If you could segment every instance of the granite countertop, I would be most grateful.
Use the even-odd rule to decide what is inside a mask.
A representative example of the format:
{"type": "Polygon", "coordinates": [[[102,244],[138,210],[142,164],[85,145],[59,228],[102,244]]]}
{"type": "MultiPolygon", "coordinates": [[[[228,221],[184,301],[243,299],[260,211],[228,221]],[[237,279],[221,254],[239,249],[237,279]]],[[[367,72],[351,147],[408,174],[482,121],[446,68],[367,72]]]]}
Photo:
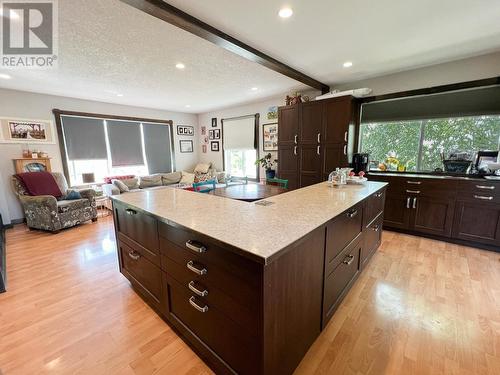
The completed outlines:
{"type": "Polygon", "coordinates": [[[269,263],[280,251],[372,194],[384,187],[386,183],[370,181],[363,185],[350,185],[339,188],[333,188],[326,182],[291,191],[264,200],[273,204],[266,206],[205,194],[171,188],[133,192],[111,197],[114,201],[122,202],[139,210],[153,215],[163,222],[177,224],[243,250],[249,257],[262,263],[269,263]]]}
{"type": "Polygon", "coordinates": [[[425,174],[398,172],[394,171],[392,172],[369,172],[368,175],[375,176],[389,176],[414,178],[437,179],[441,179],[464,180],[471,180],[475,181],[480,180],[486,180],[491,182],[498,181],[493,179],[489,180],[484,178],[484,176],[480,175],[473,175],[467,176],[463,175],[457,176],[441,174],[425,174]]]}

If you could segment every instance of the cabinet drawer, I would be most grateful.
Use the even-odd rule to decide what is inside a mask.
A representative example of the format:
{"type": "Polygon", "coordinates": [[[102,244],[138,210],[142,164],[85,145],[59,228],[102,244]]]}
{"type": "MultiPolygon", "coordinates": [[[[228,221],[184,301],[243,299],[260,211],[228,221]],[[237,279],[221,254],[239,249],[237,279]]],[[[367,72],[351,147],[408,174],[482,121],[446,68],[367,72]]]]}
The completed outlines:
{"type": "Polygon", "coordinates": [[[362,204],[359,204],[341,214],[327,225],[326,260],[329,263],[350,243],[362,232],[362,223],[363,211],[362,204]]]}
{"type": "Polygon", "coordinates": [[[192,294],[187,288],[180,284],[167,274],[167,283],[169,314],[182,323],[195,335],[215,352],[238,373],[245,374],[255,374],[260,372],[258,368],[259,361],[257,340],[250,336],[241,332],[240,326],[233,321],[232,318],[224,314],[215,307],[204,300],[192,294]]]}
{"type": "Polygon", "coordinates": [[[122,273],[126,276],[136,289],[143,295],[145,299],[156,307],[159,311],[164,311],[162,287],[162,271],[138,252],[123,242],[119,242],[119,255],[121,258],[122,273]]]}
{"type": "Polygon", "coordinates": [[[114,205],[114,212],[116,220],[117,231],[128,237],[152,252],[158,253],[159,247],[157,220],[151,216],[140,212],[133,208],[125,206],[115,202],[114,205]]]}
{"type": "Polygon", "coordinates": [[[481,195],[489,195],[487,196],[493,195],[500,196],[500,183],[496,182],[491,182],[484,180],[479,180],[475,181],[458,181],[458,190],[461,192],[474,192],[481,195]]]}
{"type": "Polygon", "coordinates": [[[329,320],[347,292],[353,280],[359,272],[359,265],[362,243],[360,239],[345,249],[339,256],[341,260],[332,272],[326,276],[324,288],[323,322],[323,328],[329,320]]]}
{"type": "Polygon", "coordinates": [[[161,263],[160,258],[160,254],[159,249],[153,251],[146,248],[141,245],[120,232],[118,232],[118,240],[134,250],[154,264],[159,267],[161,263]]]}
{"type": "Polygon", "coordinates": [[[384,210],[385,196],[385,189],[377,192],[371,195],[366,201],[364,212],[363,222],[365,227],[370,223],[384,210]]]}
{"type": "Polygon", "coordinates": [[[232,317],[236,323],[240,324],[243,329],[247,331],[247,334],[255,335],[258,328],[258,315],[253,313],[258,305],[251,306],[247,303],[241,304],[241,299],[235,299],[225,293],[220,289],[214,286],[212,281],[207,279],[208,275],[198,275],[186,269],[186,265],[181,265],[167,257],[164,257],[169,276],[175,279],[180,284],[189,289],[192,294],[212,305],[225,314],[232,317]]]}
{"type": "Polygon", "coordinates": [[[381,213],[378,217],[371,222],[365,229],[363,236],[363,243],[361,255],[361,259],[360,263],[363,267],[371,256],[377,249],[381,242],[381,238],[383,222],[383,214],[381,213]]]}
{"type": "Polygon", "coordinates": [[[169,266],[174,262],[181,267],[176,268],[177,274],[181,274],[179,282],[187,279],[199,281],[209,288],[216,288],[234,300],[241,305],[253,311],[259,304],[258,293],[260,284],[257,280],[239,277],[238,274],[229,272],[225,269],[211,262],[209,258],[209,249],[203,256],[185,249],[161,237],[160,243],[162,255],[162,267],[169,273],[170,271],[169,266]]]}
{"type": "Polygon", "coordinates": [[[483,190],[485,191],[459,191],[457,197],[459,200],[472,202],[483,203],[487,204],[490,203],[500,203],[500,195],[495,194],[493,191],[483,190]]]}

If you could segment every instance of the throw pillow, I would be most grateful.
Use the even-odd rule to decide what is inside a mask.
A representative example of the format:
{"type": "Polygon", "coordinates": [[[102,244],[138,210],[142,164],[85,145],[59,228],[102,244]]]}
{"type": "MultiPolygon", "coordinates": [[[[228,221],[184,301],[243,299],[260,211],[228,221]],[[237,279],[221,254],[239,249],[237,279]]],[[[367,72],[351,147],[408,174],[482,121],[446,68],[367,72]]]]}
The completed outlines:
{"type": "Polygon", "coordinates": [[[139,189],[139,179],[135,177],[136,178],[132,178],[121,180],[129,189],[130,190],[139,189]]]}
{"type": "Polygon", "coordinates": [[[195,173],[195,175],[194,182],[198,183],[199,182],[203,182],[209,180],[213,178],[210,174],[211,173],[195,173]]]}
{"type": "Polygon", "coordinates": [[[194,183],[195,175],[195,174],[183,171],[182,172],[182,176],[180,182],[182,184],[190,184],[194,183]]]}
{"type": "Polygon", "coordinates": [[[113,181],[112,179],[112,184],[116,186],[120,191],[120,193],[128,192],[129,190],[128,186],[122,181],[120,180],[114,179],[113,181]]]}
{"type": "Polygon", "coordinates": [[[211,164],[212,163],[198,163],[195,168],[194,171],[196,173],[200,173],[204,174],[207,173],[210,168],[211,164]]]}
{"type": "Polygon", "coordinates": [[[226,178],[227,176],[225,172],[216,172],[216,178],[219,184],[220,183],[224,183],[226,182],[226,178]]]}
{"type": "Polygon", "coordinates": [[[66,195],[64,198],[64,200],[73,200],[82,199],[82,197],[79,191],[73,190],[68,190],[66,195]]]}
{"type": "Polygon", "coordinates": [[[140,177],[140,183],[139,188],[141,189],[153,187],[162,186],[162,176],[160,175],[153,175],[149,176],[146,176],[140,177]]]}
{"type": "Polygon", "coordinates": [[[171,172],[173,173],[168,173],[162,174],[162,184],[165,185],[178,184],[180,181],[182,177],[182,172],[171,172]]]}

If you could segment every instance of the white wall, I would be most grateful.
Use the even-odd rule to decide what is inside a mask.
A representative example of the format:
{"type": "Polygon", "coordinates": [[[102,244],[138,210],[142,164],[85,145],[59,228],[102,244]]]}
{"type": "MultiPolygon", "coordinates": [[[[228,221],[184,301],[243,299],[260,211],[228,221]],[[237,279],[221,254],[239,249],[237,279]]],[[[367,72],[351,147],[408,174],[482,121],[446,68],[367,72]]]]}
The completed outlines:
{"type": "Polygon", "coordinates": [[[372,95],[378,95],[422,88],[469,81],[500,76],[500,52],[480,56],[416,69],[364,80],[338,85],[333,85],[332,88],[343,90],[366,87],[373,89],[372,95]]]}
{"type": "MultiPolygon", "coordinates": [[[[199,149],[196,137],[182,137],[182,139],[192,139],[194,143],[194,153],[179,153],[179,138],[176,133],[176,125],[189,125],[197,127],[197,115],[151,109],[98,102],[11,90],[0,89],[0,117],[8,117],[45,120],[55,120],[51,110],[55,108],[62,110],[76,111],[158,119],[172,120],[174,125],[174,142],[176,166],[176,170],[192,170],[197,162],[199,149]]],[[[12,220],[21,219],[24,215],[16,197],[12,192],[10,185],[11,176],[15,173],[14,166],[12,159],[21,157],[23,145],[0,143],[0,209],[6,225],[12,220]]],[[[32,145],[37,148],[50,154],[53,171],[62,172],[62,162],[56,133],[56,145],[32,145]]]]}
{"type": "MultiPolygon", "coordinates": [[[[259,130],[259,158],[268,153],[263,151],[263,124],[279,122],[277,119],[271,120],[267,119],[267,112],[269,107],[274,106],[281,106],[285,105],[285,98],[287,94],[286,94],[264,100],[239,106],[223,109],[198,115],[198,121],[199,127],[198,131],[199,143],[199,157],[202,162],[213,162],[218,170],[223,170],[223,152],[222,148],[219,152],[212,152],[210,149],[210,139],[207,148],[207,153],[201,153],[201,147],[203,140],[201,134],[201,126],[207,127],[207,137],[209,129],[221,129],[221,124],[220,120],[235,117],[260,113],[259,130]],[[217,118],[217,128],[211,128],[211,118],[217,118]]],[[[321,93],[315,91],[311,91],[302,93],[313,99],[321,93]]],[[[265,176],[264,172],[261,168],[261,179],[265,176]]],[[[277,152],[272,152],[273,156],[277,158],[277,152]]],[[[222,140],[220,140],[220,147],[222,147],[222,140]]],[[[279,124],[278,126],[278,138],[279,136],[279,124]]],[[[222,131],[221,136],[222,139],[222,131]]]]}

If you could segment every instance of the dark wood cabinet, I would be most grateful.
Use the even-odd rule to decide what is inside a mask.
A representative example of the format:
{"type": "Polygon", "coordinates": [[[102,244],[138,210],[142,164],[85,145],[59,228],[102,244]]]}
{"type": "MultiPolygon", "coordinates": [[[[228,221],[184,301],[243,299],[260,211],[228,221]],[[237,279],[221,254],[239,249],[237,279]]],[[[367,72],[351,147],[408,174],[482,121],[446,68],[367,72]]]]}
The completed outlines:
{"type": "Polygon", "coordinates": [[[157,221],[149,215],[140,212],[136,209],[131,208],[118,204],[117,203],[114,207],[117,229],[119,233],[121,233],[142,246],[154,252],[158,253],[159,249],[159,241],[158,236],[157,221]]]}
{"type": "Polygon", "coordinates": [[[385,203],[384,218],[384,226],[391,228],[405,229],[409,229],[410,225],[411,204],[411,200],[412,200],[410,196],[399,195],[393,194],[388,190],[385,203]]]}
{"type": "Polygon", "coordinates": [[[353,97],[347,96],[303,103],[294,106],[280,107],[279,112],[280,131],[278,145],[279,162],[278,173],[279,177],[290,180],[289,188],[303,187],[326,180],[330,172],[339,167],[348,167],[348,139],[350,126],[354,127],[359,105],[353,97]],[[295,162],[296,152],[299,156],[299,163],[295,162]],[[296,166],[296,171],[292,170],[291,166],[296,166]],[[294,172],[297,177],[293,176],[294,172]]]}
{"type": "Polygon", "coordinates": [[[478,242],[487,245],[500,246],[500,204],[490,204],[481,202],[465,201],[457,201],[455,211],[455,216],[453,228],[453,237],[468,241],[478,242]]]}
{"type": "Polygon", "coordinates": [[[412,216],[413,220],[412,224],[410,228],[416,231],[429,234],[449,237],[452,229],[455,199],[439,195],[434,197],[421,196],[412,198],[412,208],[414,211],[412,216]]]}

